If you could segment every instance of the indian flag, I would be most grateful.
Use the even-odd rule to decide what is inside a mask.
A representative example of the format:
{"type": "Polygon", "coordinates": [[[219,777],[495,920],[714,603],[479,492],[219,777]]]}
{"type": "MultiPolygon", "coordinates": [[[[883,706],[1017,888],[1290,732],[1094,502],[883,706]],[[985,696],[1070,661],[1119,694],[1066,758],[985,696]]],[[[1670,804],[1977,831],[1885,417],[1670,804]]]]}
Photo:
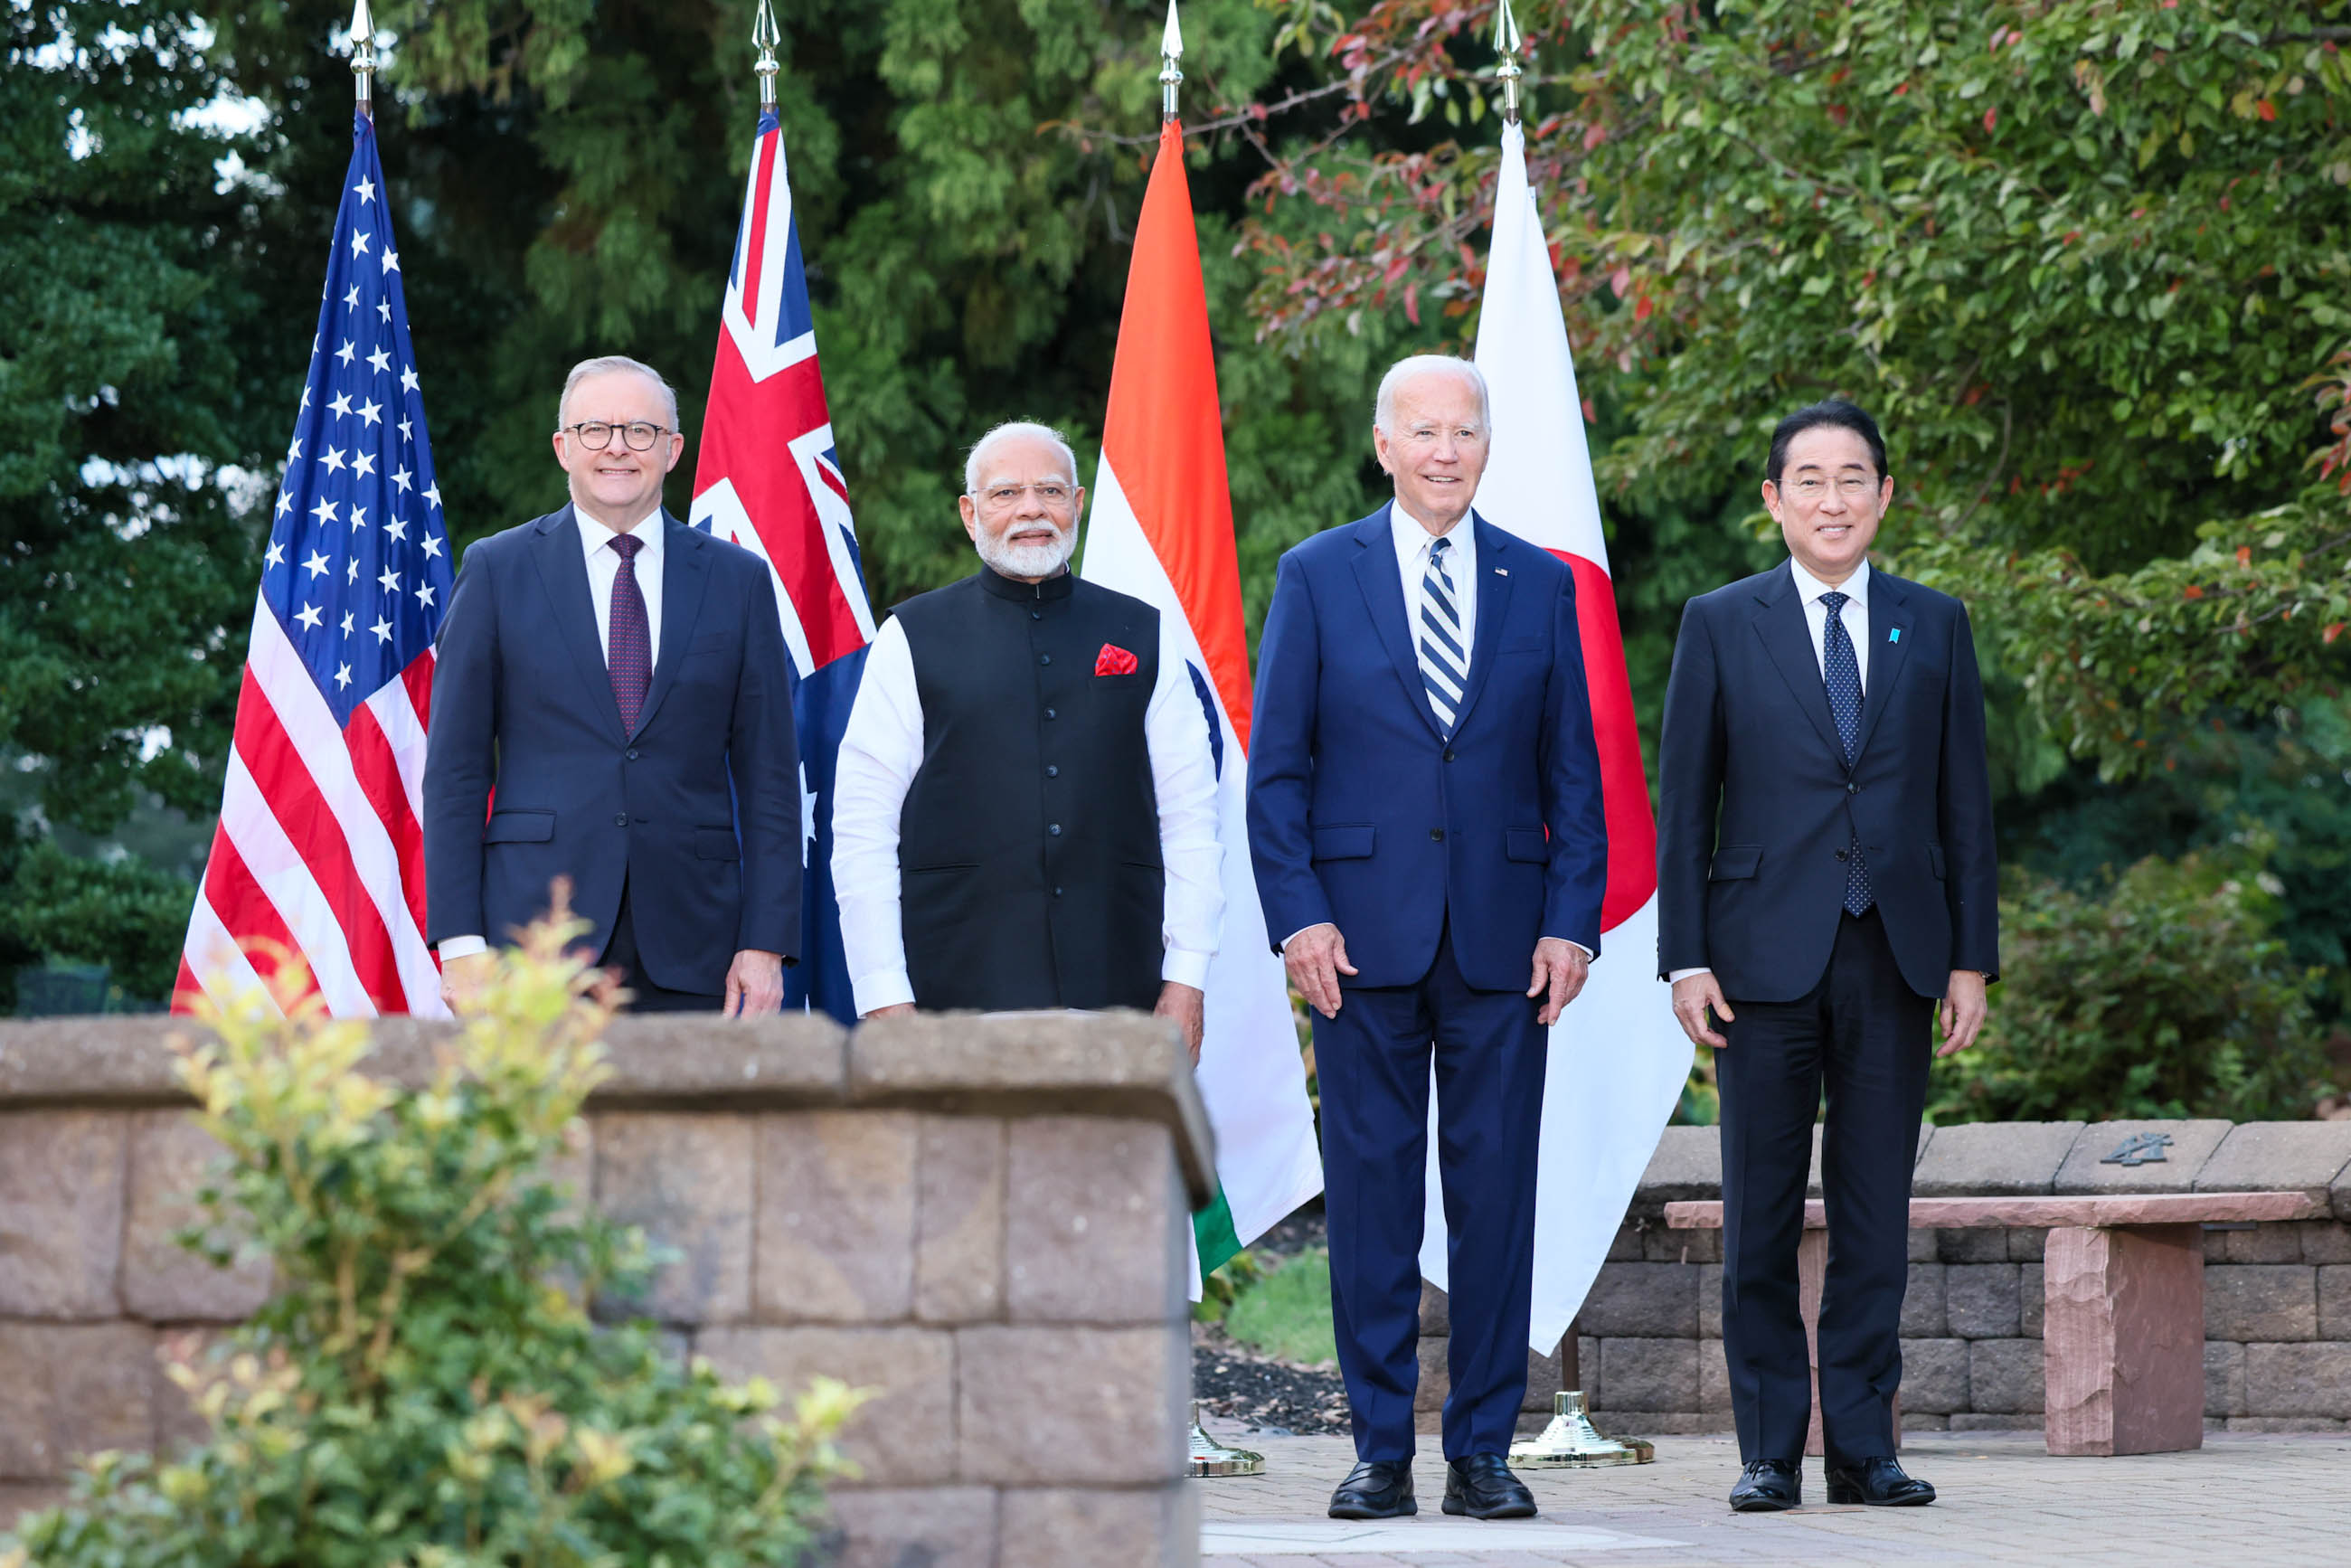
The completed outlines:
{"type": "MultiPolygon", "coordinates": [[[[1572,1324],[1687,1078],[1693,1050],[1672,1016],[1669,988],[1656,977],[1656,835],[1576,381],[1552,263],[1526,172],[1522,128],[1505,125],[1489,262],[1474,359],[1489,382],[1493,417],[1490,457],[1474,502],[1479,516],[1564,559],[1575,576],[1580,630],[1602,773],[1609,855],[1602,922],[1603,953],[1583,991],[1551,1032],[1541,1136],[1531,1337],[1535,1351],[1550,1354],[1572,1324]]],[[[1444,1288],[1447,1251],[1431,1138],[1429,1225],[1420,1259],[1425,1278],[1444,1288]]]]}
{"type": "Polygon", "coordinates": [[[1251,685],[1213,353],[1179,123],[1165,124],[1135,237],[1081,570],[1084,577],[1157,607],[1186,654],[1193,685],[1206,708],[1217,771],[1225,911],[1222,938],[1207,978],[1198,1084],[1216,1135],[1220,1197],[1195,1218],[1198,1269],[1207,1273],[1322,1190],[1321,1165],[1284,968],[1270,948],[1248,853],[1244,810],[1251,685]]]}

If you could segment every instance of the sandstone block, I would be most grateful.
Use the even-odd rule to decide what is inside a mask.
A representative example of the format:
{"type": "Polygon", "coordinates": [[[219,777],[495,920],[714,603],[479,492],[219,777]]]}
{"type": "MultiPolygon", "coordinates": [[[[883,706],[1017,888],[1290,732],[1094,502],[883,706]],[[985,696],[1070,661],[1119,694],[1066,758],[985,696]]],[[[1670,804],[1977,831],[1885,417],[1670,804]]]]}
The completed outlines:
{"type": "Polygon", "coordinates": [[[1578,1368],[1583,1390],[1587,1396],[1587,1408],[1597,1409],[1603,1407],[1601,1394],[1603,1371],[1600,1339],[1585,1334],[1578,1338],[1578,1368]]]}
{"type": "MultiPolygon", "coordinates": [[[[2047,1278],[2044,1346],[2046,1441],[2052,1455],[2116,1455],[2193,1449],[2200,1445],[2206,1396],[2200,1281],[2206,1271],[2193,1226],[2178,1225],[2126,1229],[2066,1227],[2052,1230],[2044,1266],[2047,1278]]],[[[2001,1408],[1985,1403],[1979,1390],[1979,1408],[2001,1408]]]]}
{"type": "Polygon", "coordinates": [[[2247,1414],[2246,1349],[2242,1344],[2219,1341],[2208,1341],[2204,1346],[2205,1399],[2204,1414],[2209,1417],[2226,1417],[2247,1414]]]}
{"type": "Polygon", "coordinates": [[[1966,1339],[2004,1339],[2021,1336],[2021,1314],[2019,1296],[2020,1266],[2011,1262],[1950,1265],[1946,1270],[1947,1319],[1950,1334],[1966,1339]]]}
{"type": "Polygon", "coordinates": [[[1728,1422],[1732,1407],[1725,1347],[1719,1338],[1700,1339],[1698,1344],[1698,1410],[1720,1416],[1728,1422]]]}
{"type": "Polygon", "coordinates": [[[41,1323],[0,1321],[0,1480],[52,1481],[63,1479],[75,1458],[107,1449],[151,1451],[155,1442],[156,1335],[149,1327],[130,1322],[41,1323]]]}
{"type": "Polygon", "coordinates": [[[1184,1475],[1189,1375],[1188,1337],[1179,1326],[1117,1329],[985,1324],[956,1331],[958,1475],[964,1479],[1009,1485],[1153,1485],[1180,1479],[1184,1475]]]}
{"type": "Polygon", "coordinates": [[[2004,1231],[2008,1260],[2022,1264],[2040,1264],[2045,1249],[2047,1228],[2014,1227],[2004,1231]]]}
{"type": "Polygon", "coordinates": [[[2061,1194],[2091,1194],[2109,1192],[2184,1192],[2192,1190],[2196,1177],[2233,1125],[2225,1120],[2139,1120],[2095,1123],[2085,1127],[2059,1168],[2054,1190],[2061,1194]],[[2136,1139],[2167,1135],[2172,1142],[2158,1151],[2163,1157],[2135,1165],[2107,1164],[2108,1157],[2128,1150],[2136,1139]]]}
{"type": "Polygon", "coordinates": [[[1970,1124],[1938,1128],[1915,1169],[1914,1196],[2015,1196],[2052,1192],[2058,1171],[2085,1125],[2079,1122],[1970,1124]]]}
{"type": "Polygon", "coordinates": [[[1722,1337],[1723,1295],[1723,1266],[1718,1262],[1699,1266],[1697,1297],[1698,1337],[1719,1339],[1722,1337]]]}
{"type": "Polygon", "coordinates": [[[2204,1333],[2212,1339],[2246,1342],[2308,1341],[2317,1337],[2317,1270],[2305,1264],[2283,1265],[2208,1265],[2204,1270],[2204,1333]]]}
{"type": "Polygon", "coordinates": [[[1643,1259],[1645,1251],[1644,1231],[1646,1227],[1643,1222],[1633,1222],[1621,1227],[1612,1241],[1606,1255],[1606,1261],[1638,1261],[1643,1259]]]}
{"type": "Polygon", "coordinates": [[[1953,1338],[1905,1339],[1901,1343],[1902,1367],[1899,1395],[1902,1410],[1940,1416],[1970,1408],[1970,1346],[1968,1341],[1953,1338]]]}
{"type": "Polygon", "coordinates": [[[1907,1258],[1912,1263],[1939,1261],[1938,1231],[1930,1228],[1911,1228],[1906,1233],[1907,1243],[1907,1258]]]}
{"type": "Polygon", "coordinates": [[[2008,1259],[2005,1233],[1995,1227],[1937,1229],[1937,1256],[1946,1264],[1993,1264],[2006,1262],[2008,1259]]]}
{"type": "Polygon", "coordinates": [[[1005,1303],[1011,1322],[1117,1323],[1179,1322],[1186,1317],[1188,1217],[1166,1127],[1144,1122],[1092,1118],[1036,1117],[1014,1120],[1008,1128],[1005,1303]]]}
{"type": "Polygon", "coordinates": [[[1659,1208],[1667,1202],[1719,1199],[1721,1196],[1720,1128],[1713,1126],[1667,1126],[1664,1130],[1636,1187],[1635,1204],[1645,1211],[1659,1208]]]}
{"type": "Polygon", "coordinates": [[[1949,1429],[1955,1432],[2004,1432],[2034,1430],[2038,1427],[2040,1417],[2028,1414],[1967,1412],[1952,1414],[1949,1418],[1949,1429]]]}
{"type": "Polygon", "coordinates": [[[1521,1404],[1522,1410],[1548,1412],[1553,1407],[1555,1393],[1566,1386],[1562,1359],[1556,1354],[1547,1355],[1531,1351],[1529,1354],[1527,1383],[1521,1404]]]}
{"type": "Polygon", "coordinates": [[[1948,1430],[1950,1417],[1943,1415],[1928,1415],[1907,1411],[1901,1417],[1900,1431],[1948,1430]]]}
{"type": "MultiPolygon", "coordinates": [[[[184,1111],[152,1111],[133,1113],[129,1122],[129,1187],[120,1285],[124,1309],[134,1316],[159,1322],[238,1322],[252,1314],[267,1297],[274,1271],[268,1260],[242,1249],[231,1267],[223,1270],[177,1244],[174,1234],[207,1219],[195,1197],[217,1175],[224,1159],[219,1145],[184,1111]]],[[[235,1247],[243,1238],[224,1234],[223,1242],[235,1247]]]]}
{"type": "Polygon", "coordinates": [[[1424,1336],[1444,1336],[1449,1333],[1449,1301],[1447,1293],[1423,1280],[1419,1315],[1419,1332],[1424,1336]]]}
{"type": "Polygon", "coordinates": [[[1016,1489],[1002,1493],[1000,1563],[1032,1568],[1101,1568],[1106,1564],[1132,1565],[1135,1568],[1186,1568],[1199,1560],[1199,1488],[1179,1481],[1154,1488],[1131,1490],[1016,1489]]]}
{"type": "Polygon", "coordinates": [[[1720,1262],[1720,1228],[1678,1229],[1658,1226],[1643,1230],[1643,1258],[1645,1261],[1690,1265],[1720,1262]]]}
{"type": "Polygon", "coordinates": [[[1603,1264],[1578,1314],[1584,1331],[1605,1338],[1697,1338],[1698,1333],[1699,1268],[1672,1262],[1611,1262],[1603,1264]]]}
{"type": "Polygon", "coordinates": [[[2335,1219],[2303,1221],[2297,1228],[2300,1235],[2302,1261],[2317,1265],[2351,1264],[2351,1226],[2335,1219]]]}
{"type": "MultiPolygon", "coordinates": [[[[1819,1198],[1823,1196],[1823,1163],[1825,1124],[1816,1123],[1812,1131],[1812,1146],[1808,1171],[1807,1192],[1809,1197],[1819,1198]]],[[[1936,1130],[1932,1124],[1921,1123],[1918,1131],[1918,1137],[1914,1155],[1914,1166],[1923,1158],[1936,1130]]]]}
{"type": "Polygon", "coordinates": [[[2351,1265],[2327,1265],[2318,1269],[2318,1339],[2333,1341],[2351,1341],[2351,1265]]]}
{"type": "Polygon", "coordinates": [[[986,1487],[921,1486],[903,1489],[866,1488],[835,1487],[829,1498],[835,1526],[844,1539],[836,1568],[905,1568],[909,1563],[929,1568],[998,1568],[998,1493],[986,1487]]]}
{"type": "Polygon", "coordinates": [[[1970,1341],[1969,1384],[1972,1407],[1979,1414],[2039,1415],[2043,1407],[2043,1342],[2029,1339],[1970,1341]]]}
{"type": "Polygon", "coordinates": [[[124,1183],[129,1119],[105,1111],[41,1110],[0,1114],[0,1315],[50,1319],[106,1319],[115,1316],[125,1201],[124,1183]]]}
{"type": "Polygon", "coordinates": [[[760,1321],[778,1322],[872,1322],[904,1319],[913,1309],[915,1261],[916,1175],[922,1118],[910,1112],[818,1112],[776,1113],[758,1118],[756,1307],[760,1321]]]}
{"type": "Polygon", "coordinates": [[[1449,1336],[1423,1336],[1416,1343],[1417,1375],[1415,1388],[1414,1406],[1416,1418],[1427,1417],[1427,1424],[1416,1429],[1433,1431],[1439,1429],[1435,1420],[1449,1393],[1449,1336]]]}
{"type": "Polygon", "coordinates": [[[2245,1346],[2248,1415],[2260,1416],[2351,1417],[2351,1343],[2336,1342],[2293,1343],[2257,1343],[2245,1346]]]}
{"type": "Polygon", "coordinates": [[[153,1382],[155,1444],[158,1454],[166,1454],[206,1441],[212,1434],[211,1423],[199,1412],[191,1396],[168,1375],[173,1364],[183,1364],[208,1381],[220,1375],[226,1329],[219,1327],[193,1327],[162,1333],[154,1354],[157,1374],[153,1382]]]}
{"type": "Polygon", "coordinates": [[[695,1350],[731,1382],[763,1375],[789,1400],[819,1375],[829,1375],[874,1394],[842,1429],[841,1449],[862,1469],[862,1480],[883,1487],[931,1483],[953,1473],[956,1445],[949,1415],[956,1380],[954,1335],[946,1330],[909,1327],[774,1327],[737,1325],[705,1328],[696,1337],[695,1350]]]}
{"type": "Polygon", "coordinates": [[[1611,1410],[1650,1412],[1687,1412],[1698,1409],[1697,1341],[1691,1338],[1601,1338],[1602,1380],[1611,1410]]]}
{"type": "Polygon", "coordinates": [[[916,1228],[913,1286],[914,1316],[925,1322],[950,1323],[986,1321],[1000,1316],[1003,1301],[1005,1204],[1005,1132],[1003,1123],[987,1117],[924,1116],[918,1129],[916,1228]]]}
{"type": "Polygon", "coordinates": [[[2201,1192],[2280,1190],[2303,1190],[2325,1197],[2351,1165],[2351,1122],[2250,1123],[2236,1127],[2222,1142],[2198,1176],[2194,1189],[2201,1192]]]}
{"type": "Polygon", "coordinates": [[[2243,1229],[2233,1229],[2220,1233],[2224,1237],[2225,1260],[2233,1264],[2288,1264],[2304,1262],[2300,1225],[2291,1222],[2266,1222],[2243,1229]]]}
{"type": "Polygon", "coordinates": [[[2020,1265],[2019,1286],[2020,1332],[2022,1337],[2040,1338],[2044,1336],[2046,1295],[2044,1265],[2037,1262],[2020,1265]]]}
{"type": "Polygon", "coordinates": [[[793,1102],[838,1099],[845,1085],[849,1031],[825,1014],[789,1011],[758,1019],[722,1019],[705,1014],[632,1014],[614,1019],[603,1040],[614,1074],[599,1094],[608,1098],[716,1096],[780,1098],[793,1102]]]}
{"type": "Polygon", "coordinates": [[[1908,1276],[1901,1311],[1899,1332],[1905,1340],[1939,1338],[1949,1333],[1946,1306],[1947,1266],[1938,1262],[1912,1262],[1908,1267],[1908,1276]]]}
{"type": "Polygon", "coordinates": [[[668,1323],[737,1323],[751,1314],[751,1120],[744,1116],[610,1112],[597,1119],[595,1136],[596,1206],[622,1224],[643,1226],[649,1240],[677,1254],[654,1275],[643,1300],[600,1303],[601,1312],[643,1312],[668,1323]]]}

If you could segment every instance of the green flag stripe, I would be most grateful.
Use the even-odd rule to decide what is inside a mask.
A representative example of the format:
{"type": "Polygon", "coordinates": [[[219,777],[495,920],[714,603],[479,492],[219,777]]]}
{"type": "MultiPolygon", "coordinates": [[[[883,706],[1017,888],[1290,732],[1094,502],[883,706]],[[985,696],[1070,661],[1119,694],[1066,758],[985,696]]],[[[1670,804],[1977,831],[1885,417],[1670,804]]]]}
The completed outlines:
{"type": "Polygon", "coordinates": [[[1226,1196],[1220,1185],[1211,1203],[1194,1214],[1194,1226],[1202,1274],[1204,1278],[1238,1253],[1241,1249],[1226,1196]]]}

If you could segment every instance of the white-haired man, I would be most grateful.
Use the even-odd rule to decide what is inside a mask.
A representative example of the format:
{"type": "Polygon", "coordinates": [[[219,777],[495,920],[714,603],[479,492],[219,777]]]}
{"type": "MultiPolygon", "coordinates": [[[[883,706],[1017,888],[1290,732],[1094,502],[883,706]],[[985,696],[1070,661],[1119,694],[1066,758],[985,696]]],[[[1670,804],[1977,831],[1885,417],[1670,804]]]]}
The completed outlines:
{"type": "Polygon", "coordinates": [[[1019,422],[993,428],[970,452],[959,509],[982,566],[976,575],[898,605],[872,644],[840,753],[834,796],[834,877],[855,1004],[862,1016],[909,1010],[1138,1008],[1177,1019],[1197,1060],[1207,970],[1219,938],[1222,904],[1213,761],[1204,708],[1156,609],[1069,572],[1083,497],[1071,449],[1051,428],[1019,422]]]}
{"type": "Polygon", "coordinates": [[[553,451],[569,477],[569,505],[471,546],[440,634],[423,789],[428,937],[440,945],[445,995],[457,1001],[478,981],[485,947],[545,911],[555,878],[570,880],[572,911],[590,924],[586,944],[630,990],[635,1010],[778,1011],[784,967],[799,949],[801,875],[798,768],[788,662],[770,573],[755,555],[680,523],[661,506],[663,482],[684,450],[674,393],[655,371],[632,359],[608,355],[575,366],[560,397],[553,451]]]}
{"type": "Polygon", "coordinates": [[[1505,1462],[1526,1385],[1537,1153],[1549,1027],[1581,988],[1598,946],[1607,864],[1604,817],[1572,575],[1559,559],[1475,517],[1470,507],[1487,456],[1489,422],[1483,378],[1467,361],[1424,355],[1394,366],[1378,390],[1373,441],[1395,497],[1370,517],[1307,539],[1282,558],[1260,644],[1249,762],[1248,820],[1257,886],[1292,982],[1314,1010],[1336,1338],[1360,1463],[1332,1494],[1331,1514],[1357,1520],[1412,1513],[1419,1284],[1432,1067],[1437,1087],[1439,1163],[1450,1246],[1450,1391],[1443,1411],[1447,1512],[1497,1519],[1533,1513],[1533,1499],[1505,1462]]]}

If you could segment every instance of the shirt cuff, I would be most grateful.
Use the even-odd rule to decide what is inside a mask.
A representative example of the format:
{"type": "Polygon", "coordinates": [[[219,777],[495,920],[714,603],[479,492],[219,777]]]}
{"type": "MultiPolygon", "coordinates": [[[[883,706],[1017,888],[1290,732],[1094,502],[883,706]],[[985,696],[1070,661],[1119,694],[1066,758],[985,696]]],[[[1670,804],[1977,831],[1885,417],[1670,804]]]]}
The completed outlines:
{"type": "Polygon", "coordinates": [[[1712,972],[1706,967],[1675,969],[1667,977],[1669,984],[1677,983],[1686,978],[1712,972]]]}
{"type": "Polygon", "coordinates": [[[482,954],[489,949],[485,937],[479,935],[465,935],[444,939],[438,946],[439,957],[444,965],[453,960],[482,954]]]}
{"type": "Polygon", "coordinates": [[[1162,981],[1181,984],[1204,992],[1213,955],[1194,952],[1170,947],[1165,954],[1162,971],[1162,981]]]}
{"type": "Polygon", "coordinates": [[[1593,950],[1573,939],[1565,939],[1570,946],[1584,955],[1588,961],[1596,961],[1597,955],[1593,950]]]}
{"type": "Polygon", "coordinates": [[[861,1018],[884,1007],[913,1003],[915,999],[907,972],[902,968],[889,971],[883,971],[853,978],[852,988],[854,1005],[861,1018]]]}

